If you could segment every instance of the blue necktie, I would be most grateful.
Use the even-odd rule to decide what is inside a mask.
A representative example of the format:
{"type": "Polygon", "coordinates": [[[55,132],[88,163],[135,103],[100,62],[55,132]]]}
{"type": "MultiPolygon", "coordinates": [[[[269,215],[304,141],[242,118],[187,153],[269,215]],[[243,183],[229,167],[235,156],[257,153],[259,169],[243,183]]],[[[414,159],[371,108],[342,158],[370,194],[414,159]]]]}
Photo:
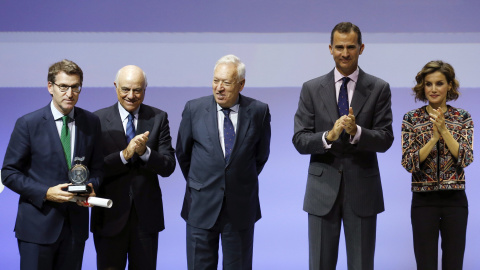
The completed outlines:
{"type": "Polygon", "coordinates": [[[128,118],[128,120],[126,129],[126,133],[127,145],[135,136],[135,128],[133,120],[134,120],[134,116],[133,115],[129,113],[128,118]]]}
{"type": "Polygon", "coordinates": [[[223,112],[225,116],[224,121],[224,135],[225,155],[225,162],[228,162],[229,159],[232,151],[235,139],[235,132],[232,121],[230,119],[229,115],[231,111],[230,109],[223,109],[222,112],[223,112]]]}
{"type": "Polygon", "coordinates": [[[341,84],[338,100],[338,108],[339,114],[340,116],[347,115],[348,115],[349,111],[348,94],[347,89],[347,85],[350,79],[349,77],[343,77],[342,80],[342,86],[341,84]]]}

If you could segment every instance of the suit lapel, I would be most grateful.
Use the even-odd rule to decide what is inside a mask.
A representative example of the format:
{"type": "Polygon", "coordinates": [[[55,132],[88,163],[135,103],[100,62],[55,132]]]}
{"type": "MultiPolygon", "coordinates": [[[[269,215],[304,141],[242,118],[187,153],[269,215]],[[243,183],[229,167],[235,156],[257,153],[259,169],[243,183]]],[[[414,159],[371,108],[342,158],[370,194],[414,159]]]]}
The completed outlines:
{"type": "Polygon", "coordinates": [[[136,134],[141,134],[147,131],[151,131],[153,129],[154,121],[153,115],[152,115],[150,111],[146,109],[146,107],[142,104],[141,103],[139,111],[137,127],[136,134]]]}
{"type": "Polygon", "coordinates": [[[337,122],[336,121],[340,116],[339,117],[337,102],[334,77],[334,70],[331,71],[331,72],[326,75],[324,80],[321,82],[320,93],[320,98],[324,100],[324,104],[328,114],[329,115],[332,122],[333,123],[337,122]]]}
{"type": "Polygon", "coordinates": [[[125,135],[125,130],[124,130],[122,122],[118,108],[118,103],[115,103],[110,109],[106,117],[106,126],[105,131],[106,129],[108,133],[119,149],[124,149],[127,147],[127,143],[125,135]]]}
{"type": "Polygon", "coordinates": [[[366,81],[365,78],[365,73],[360,68],[358,79],[350,107],[352,106],[355,117],[357,117],[366,101],[371,93],[370,88],[371,81],[366,81]]]}
{"type": "Polygon", "coordinates": [[[75,116],[74,114],[75,122],[75,143],[74,154],[72,160],[71,160],[73,165],[76,157],[84,157],[85,155],[86,154],[82,151],[85,149],[85,141],[84,141],[86,137],[84,133],[82,128],[84,120],[84,116],[82,112],[79,109],[75,108],[75,116]]]}
{"type": "Polygon", "coordinates": [[[219,138],[218,125],[217,112],[216,108],[216,103],[213,96],[212,95],[212,100],[205,108],[205,112],[204,110],[205,116],[203,118],[205,122],[208,134],[212,141],[215,153],[219,155],[224,159],[224,155],[221,146],[219,138]]]}
{"type": "Polygon", "coordinates": [[[234,158],[239,149],[242,144],[247,132],[250,125],[251,119],[251,113],[249,104],[247,104],[240,94],[239,104],[239,108],[237,124],[237,131],[236,133],[234,146],[229,160],[227,164],[228,165],[234,158]]]}
{"type": "Polygon", "coordinates": [[[47,127],[47,131],[50,138],[52,138],[52,144],[54,155],[57,155],[57,158],[62,161],[63,159],[62,166],[63,170],[68,171],[68,168],[63,148],[58,132],[56,125],[55,120],[51,111],[50,104],[49,105],[45,107],[43,116],[45,123],[43,124],[47,127]]]}

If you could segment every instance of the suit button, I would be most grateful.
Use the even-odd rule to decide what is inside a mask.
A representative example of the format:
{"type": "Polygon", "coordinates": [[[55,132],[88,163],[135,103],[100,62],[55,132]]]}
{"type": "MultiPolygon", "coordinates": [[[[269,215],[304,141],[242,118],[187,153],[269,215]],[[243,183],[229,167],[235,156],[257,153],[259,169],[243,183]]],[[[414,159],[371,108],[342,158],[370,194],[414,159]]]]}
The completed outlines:
{"type": "Polygon", "coordinates": [[[219,188],[223,191],[225,190],[225,187],[223,187],[219,188]]]}
{"type": "Polygon", "coordinates": [[[338,173],[341,174],[344,172],[342,170],[338,170],[338,173]]]}

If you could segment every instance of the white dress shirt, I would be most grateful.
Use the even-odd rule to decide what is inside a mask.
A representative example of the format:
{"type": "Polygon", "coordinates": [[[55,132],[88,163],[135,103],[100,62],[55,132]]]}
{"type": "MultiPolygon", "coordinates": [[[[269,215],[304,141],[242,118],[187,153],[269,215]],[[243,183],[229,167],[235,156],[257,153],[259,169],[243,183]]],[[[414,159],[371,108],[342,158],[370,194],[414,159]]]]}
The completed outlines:
{"type": "MultiPolygon", "coordinates": [[[[68,127],[70,135],[70,147],[71,159],[72,163],[74,161],[75,145],[75,133],[76,129],[75,126],[74,111],[74,107],[68,115],[72,120],[68,123],[68,127]]],[[[64,115],[54,106],[53,101],[52,101],[50,105],[51,111],[55,120],[55,122],[59,136],[60,139],[61,137],[61,133],[63,125],[63,121],[62,118],[64,115]]]]}
{"type": "MultiPolygon", "coordinates": [[[[355,91],[356,84],[358,80],[359,73],[359,69],[357,66],[357,69],[351,74],[347,76],[350,80],[347,84],[347,89],[349,106],[349,108],[355,91]]],[[[342,83],[342,77],[346,77],[340,73],[337,69],[336,66],[334,70],[334,75],[336,95],[337,102],[338,104],[338,99],[340,90],[342,83]]],[[[361,128],[359,125],[355,125],[357,126],[357,131],[354,137],[350,136],[350,142],[351,144],[355,144],[359,141],[361,134],[361,128]]],[[[330,149],[332,145],[327,143],[325,136],[325,132],[322,137],[323,145],[325,149],[330,149]]]]}

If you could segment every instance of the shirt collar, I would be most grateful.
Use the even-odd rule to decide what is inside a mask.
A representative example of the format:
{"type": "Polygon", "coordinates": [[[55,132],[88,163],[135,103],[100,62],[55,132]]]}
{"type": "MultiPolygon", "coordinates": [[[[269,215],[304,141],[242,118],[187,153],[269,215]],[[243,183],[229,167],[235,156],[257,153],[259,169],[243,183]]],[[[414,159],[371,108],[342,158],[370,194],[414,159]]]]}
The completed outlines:
{"type": "MultiPolygon", "coordinates": [[[[118,102],[118,107],[121,119],[122,119],[122,121],[127,118],[130,113],[118,102]]],[[[137,119],[138,119],[138,111],[139,113],[140,106],[131,114],[137,119]]]]}
{"type": "MultiPolygon", "coordinates": [[[[54,106],[53,101],[50,104],[51,111],[55,120],[57,120],[61,119],[64,115],[54,106]]],[[[74,108],[73,108],[67,116],[73,120],[74,120],[74,108]]]]}
{"type": "MultiPolygon", "coordinates": [[[[229,108],[232,111],[238,113],[239,108],[239,104],[238,103],[233,106],[229,108]]],[[[220,111],[224,109],[217,103],[216,106],[217,104],[217,111],[220,111]]]]}
{"type": "MultiPolygon", "coordinates": [[[[359,67],[357,66],[356,70],[351,74],[345,77],[349,77],[351,81],[354,81],[356,83],[358,81],[359,71],[359,67]]],[[[340,73],[336,67],[335,66],[334,73],[334,78],[335,82],[337,82],[341,80],[345,76],[340,73]]]]}

